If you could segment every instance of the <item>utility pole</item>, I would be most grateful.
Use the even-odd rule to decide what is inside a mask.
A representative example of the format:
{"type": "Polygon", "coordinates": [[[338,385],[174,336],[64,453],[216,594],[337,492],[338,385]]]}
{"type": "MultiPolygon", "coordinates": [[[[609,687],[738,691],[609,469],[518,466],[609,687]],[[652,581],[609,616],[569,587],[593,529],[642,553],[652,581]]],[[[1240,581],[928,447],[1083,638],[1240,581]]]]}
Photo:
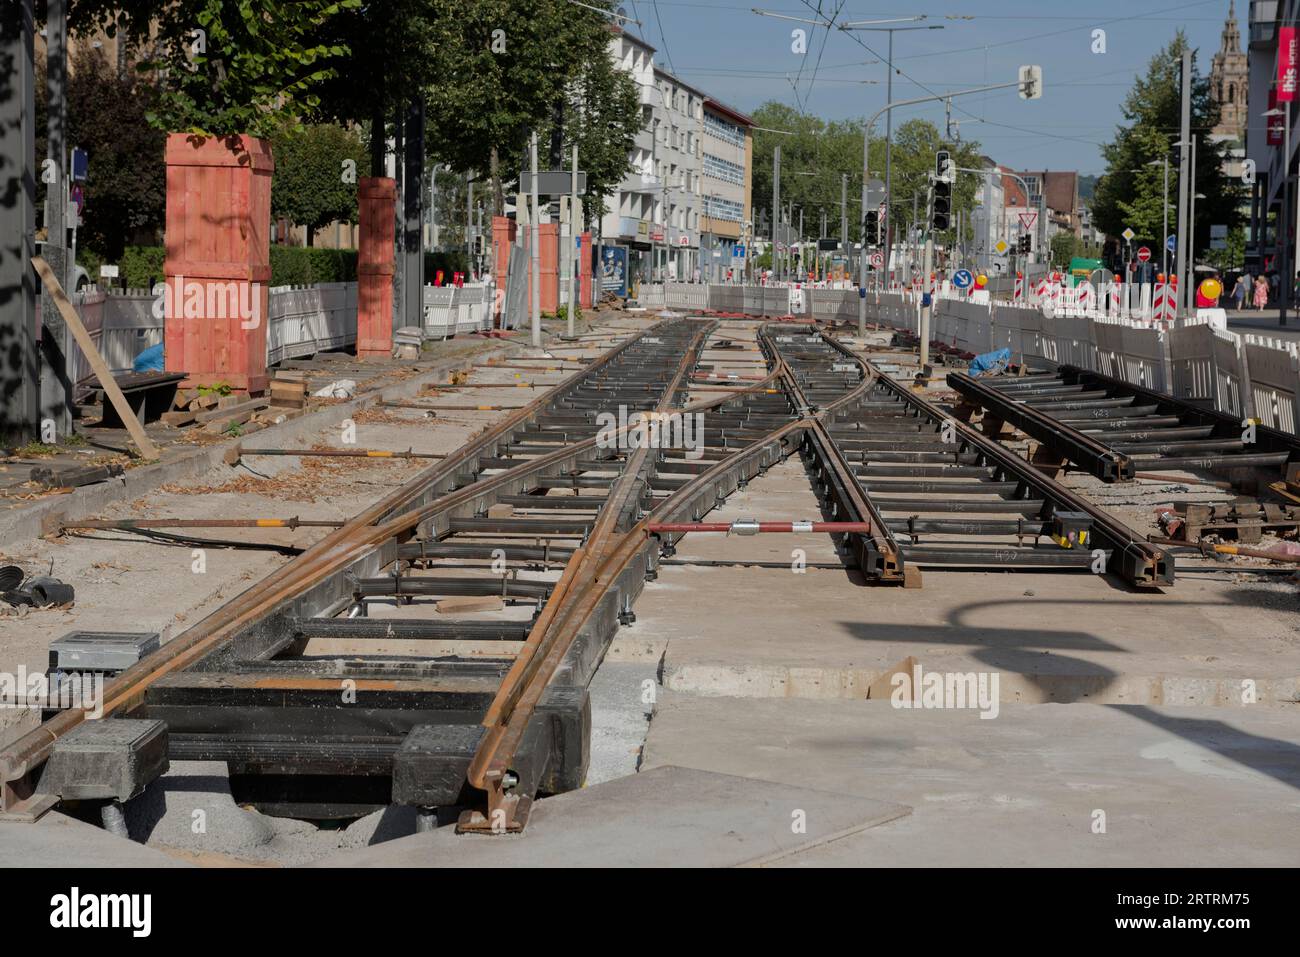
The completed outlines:
{"type": "MultiPolygon", "coordinates": [[[[66,125],[67,25],[65,0],[49,0],[47,7],[47,163],[53,178],[48,177],[45,207],[46,240],[41,254],[69,293],[66,245],[67,210],[66,125]]],[[[42,289],[40,353],[41,357],[40,384],[41,438],[46,441],[63,439],[72,431],[73,384],[68,377],[67,360],[70,345],[68,333],[48,289],[42,289]],[[54,435],[50,437],[45,431],[52,426],[54,435]]],[[[22,265],[30,270],[30,261],[22,265]]]]}
{"type": "Polygon", "coordinates": [[[846,262],[849,252],[849,243],[847,219],[847,193],[848,173],[842,174],[841,193],[841,213],[840,236],[840,246],[846,257],[846,262]]]}
{"type": "Polygon", "coordinates": [[[14,445],[39,434],[40,417],[39,366],[35,337],[36,302],[34,272],[30,261],[34,255],[36,179],[35,152],[35,118],[34,23],[33,0],[6,3],[0,11],[0,57],[11,65],[9,95],[0,99],[0,128],[7,132],[0,140],[0,193],[10,199],[0,206],[0,230],[6,245],[17,252],[0,256],[0,342],[4,342],[8,359],[0,369],[0,442],[15,438],[14,445]]]}
{"type": "Polygon", "coordinates": [[[471,279],[474,278],[475,270],[474,258],[473,221],[473,172],[466,174],[466,219],[465,232],[466,260],[471,279]]]}
{"type": "Polygon", "coordinates": [[[531,192],[530,240],[531,332],[531,344],[539,349],[541,345],[540,302],[540,235],[539,224],[540,210],[538,188],[538,139],[535,129],[530,136],[530,159],[532,175],[531,192]]]}
{"type": "MultiPolygon", "coordinates": [[[[929,360],[930,333],[933,304],[933,293],[930,277],[933,267],[933,234],[932,211],[927,211],[926,242],[923,262],[922,281],[922,290],[923,296],[920,314],[919,331],[920,346],[919,364],[923,375],[929,360]]],[[[931,188],[927,200],[927,207],[931,207],[933,200],[933,189],[931,188]]]]}
{"type": "Polygon", "coordinates": [[[772,272],[774,277],[778,276],[776,267],[777,259],[777,247],[778,225],[780,218],[780,185],[781,151],[780,145],[774,146],[773,163],[772,225],[772,245],[771,252],[772,272]]]}
{"type": "MultiPolygon", "coordinates": [[[[565,259],[569,283],[569,290],[567,316],[567,336],[572,339],[575,334],[575,314],[580,297],[579,284],[572,264],[577,260],[576,252],[580,234],[579,230],[578,191],[578,146],[575,140],[572,146],[570,211],[570,240],[568,244],[565,259]]],[[[580,273],[580,267],[576,272],[580,273]]]]}
{"type": "Polygon", "coordinates": [[[422,326],[424,269],[422,217],[421,212],[425,155],[425,106],[423,101],[413,101],[408,105],[404,127],[405,170],[403,196],[405,241],[403,254],[405,265],[402,293],[401,326],[422,326]]]}
{"type": "Polygon", "coordinates": [[[1182,56],[1181,69],[1181,114],[1179,152],[1178,224],[1176,266],[1180,286],[1185,284],[1187,277],[1187,226],[1189,187],[1189,160],[1191,105],[1191,80],[1192,50],[1185,49],[1182,56]]]}

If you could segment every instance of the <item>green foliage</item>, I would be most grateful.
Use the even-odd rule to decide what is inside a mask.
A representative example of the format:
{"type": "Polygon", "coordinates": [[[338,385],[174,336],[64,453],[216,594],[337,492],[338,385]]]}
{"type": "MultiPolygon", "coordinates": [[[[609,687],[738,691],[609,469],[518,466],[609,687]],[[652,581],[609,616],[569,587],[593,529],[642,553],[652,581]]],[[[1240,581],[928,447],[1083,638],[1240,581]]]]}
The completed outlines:
{"type": "MultiPolygon", "coordinates": [[[[861,237],[862,120],[828,122],[774,101],[763,104],[752,114],[757,126],[790,132],[793,136],[755,130],[754,137],[752,192],[754,212],[771,208],[773,158],[775,146],[781,146],[781,202],[804,208],[805,232],[810,235],[819,227],[821,210],[826,210],[828,237],[840,238],[840,205],[843,177],[847,173],[849,241],[858,242],[861,237]]],[[[918,193],[917,216],[924,218],[929,173],[934,169],[936,151],[948,148],[959,167],[980,168],[980,144],[967,142],[956,148],[942,140],[936,127],[927,121],[914,119],[894,128],[891,158],[892,192],[891,219],[897,236],[912,218],[912,197],[918,193]]],[[[977,176],[959,173],[953,193],[953,235],[957,211],[970,212],[979,185],[977,176]]],[[[870,177],[884,181],[886,146],[882,125],[873,128],[870,144],[870,177]]]]}
{"type": "Polygon", "coordinates": [[[1241,227],[1229,230],[1226,240],[1226,249],[1207,249],[1203,255],[1203,260],[1224,274],[1243,268],[1246,245],[1246,232],[1241,227]]]}
{"type": "Polygon", "coordinates": [[[214,395],[220,397],[228,396],[232,394],[232,388],[229,383],[223,381],[210,385],[202,385],[198,386],[196,391],[202,396],[214,395]]]}
{"type": "Polygon", "coordinates": [[[111,33],[123,32],[153,52],[139,67],[144,71],[161,70],[159,102],[146,116],[157,129],[213,136],[240,134],[269,136],[285,116],[296,117],[309,113],[319,106],[318,86],[336,73],[342,58],[350,52],[346,43],[324,37],[324,30],[341,12],[359,8],[362,0],[198,0],[136,0],[128,6],[105,0],[80,0],[72,9],[73,27],[103,27],[111,33]]]}
{"type": "Polygon", "coordinates": [[[312,244],[314,232],[334,221],[355,222],[357,218],[357,177],[370,175],[370,159],[358,135],[353,131],[334,124],[321,124],[280,130],[271,139],[275,168],[272,178],[272,215],[306,227],[308,244],[312,244]],[[344,171],[348,160],[353,164],[351,182],[345,181],[344,171]]]}
{"type": "Polygon", "coordinates": [[[272,286],[291,285],[306,285],[318,283],[356,281],[357,251],[350,249],[333,249],[272,245],[270,249],[271,281],[272,286]]]}
{"type": "MultiPolygon", "coordinates": [[[[1169,231],[1176,230],[1177,156],[1173,143],[1177,140],[1181,114],[1181,57],[1188,44],[1181,30],[1168,45],[1151,59],[1146,74],[1138,78],[1120,109],[1128,123],[1118,128],[1115,139],[1103,149],[1108,169],[1097,184],[1093,208],[1095,226],[1110,236],[1117,236],[1130,226],[1141,240],[1161,242],[1164,216],[1164,156],[1170,159],[1169,190],[1169,231]]],[[[1208,134],[1219,121],[1219,108],[1211,96],[1208,79],[1197,74],[1193,56],[1191,131],[1198,138],[1195,189],[1207,198],[1197,201],[1193,254],[1208,247],[1210,225],[1227,225],[1230,231],[1243,223],[1240,207],[1246,197],[1243,185],[1224,174],[1224,162],[1230,143],[1214,141],[1208,134]]]]}
{"type": "MultiPolygon", "coordinates": [[[[163,226],[165,197],[164,134],[145,123],[145,114],[158,101],[157,89],[132,71],[119,76],[115,66],[109,63],[102,49],[83,47],[75,58],[67,87],[69,140],[88,152],[88,179],[84,186],[86,201],[78,245],[96,250],[107,262],[117,262],[126,243],[135,235],[157,233],[163,226]]],[[[45,84],[39,84],[42,113],[45,105],[45,84]]],[[[44,143],[40,144],[38,155],[45,155],[44,143]]],[[[39,119],[39,129],[44,129],[44,119],[39,119]]]]}
{"type": "Polygon", "coordinates": [[[1067,268],[1072,258],[1080,255],[1082,243],[1072,233],[1063,231],[1053,235],[1050,241],[1050,254],[1052,265],[1056,268],[1067,268]]]}
{"type": "Polygon", "coordinates": [[[126,246],[118,262],[120,278],[124,280],[127,288],[136,289],[152,289],[155,284],[164,281],[164,271],[165,249],[160,246],[126,246]]]}

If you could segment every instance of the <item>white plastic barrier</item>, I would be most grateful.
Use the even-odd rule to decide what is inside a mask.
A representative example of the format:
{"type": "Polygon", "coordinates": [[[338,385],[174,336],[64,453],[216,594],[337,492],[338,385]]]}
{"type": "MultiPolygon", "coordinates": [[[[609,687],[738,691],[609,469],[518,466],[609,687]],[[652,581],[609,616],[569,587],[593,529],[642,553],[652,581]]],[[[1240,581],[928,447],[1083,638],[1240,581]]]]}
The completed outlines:
{"type": "Polygon", "coordinates": [[[1209,323],[1192,320],[1189,324],[1167,333],[1170,356],[1170,393],[1178,398],[1211,402],[1215,409],[1244,417],[1251,414],[1249,404],[1252,398],[1249,386],[1249,373],[1242,340],[1238,335],[1213,328],[1209,323]]]}
{"type": "Polygon", "coordinates": [[[704,310],[710,308],[709,295],[710,287],[704,284],[677,282],[670,282],[665,284],[665,302],[668,307],[673,309],[696,310],[704,310]]]}
{"type": "Polygon", "coordinates": [[[1300,359],[1297,354],[1297,344],[1248,334],[1245,338],[1244,349],[1252,396],[1254,415],[1262,424],[1288,432],[1295,432],[1300,415],[1297,399],[1300,394],[1300,359]]]}
{"type": "Polygon", "coordinates": [[[273,365],[289,358],[297,358],[356,344],[357,286],[354,282],[272,287],[268,296],[267,363],[273,365]]]}
{"type": "Polygon", "coordinates": [[[454,301],[455,287],[426,285],[423,289],[423,336],[427,339],[447,339],[456,333],[456,318],[454,310],[454,301]]]}

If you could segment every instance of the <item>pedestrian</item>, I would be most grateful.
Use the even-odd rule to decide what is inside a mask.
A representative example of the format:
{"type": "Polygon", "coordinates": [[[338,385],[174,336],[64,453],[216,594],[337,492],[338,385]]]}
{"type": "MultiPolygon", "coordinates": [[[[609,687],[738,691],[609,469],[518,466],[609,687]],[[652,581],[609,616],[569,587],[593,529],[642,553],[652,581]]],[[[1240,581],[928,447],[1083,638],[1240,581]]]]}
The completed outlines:
{"type": "Polygon", "coordinates": [[[1254,303],[1256,310],[1262,310],[1267,306],[1269,299],[1269,289],[1267,281],[1262,274],[1255,280],[1254,295],[1254,303]]]}
{"type": "Polygon", "coordinates": [[[1242,274],[1238,276],[1232,292],[1232,298],[1234,302],[1236,311],[1241,311],[1246,297],[1249,280],[1247,274],[1242,274]]]}

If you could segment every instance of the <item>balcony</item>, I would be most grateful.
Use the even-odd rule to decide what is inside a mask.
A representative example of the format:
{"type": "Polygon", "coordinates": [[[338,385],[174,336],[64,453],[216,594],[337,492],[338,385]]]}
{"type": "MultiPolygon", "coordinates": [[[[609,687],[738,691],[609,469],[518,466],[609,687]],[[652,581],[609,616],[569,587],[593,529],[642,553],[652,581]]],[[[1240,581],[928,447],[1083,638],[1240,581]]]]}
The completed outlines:
{"type": "Polygon", "coordinates": [[[639,86],[638,102],[642,105],[648,105],[652,107],[662,107],[663,103],[662,95],[658,89],[652,84],[645,84],[639,86]]]}
{"type": "Polygon", "coordinates": [[[649,153],[654,151],[654,139],[652,130],[643,128],[636,133],[634,137],[633,142],[635,148],[649,153]]]}

